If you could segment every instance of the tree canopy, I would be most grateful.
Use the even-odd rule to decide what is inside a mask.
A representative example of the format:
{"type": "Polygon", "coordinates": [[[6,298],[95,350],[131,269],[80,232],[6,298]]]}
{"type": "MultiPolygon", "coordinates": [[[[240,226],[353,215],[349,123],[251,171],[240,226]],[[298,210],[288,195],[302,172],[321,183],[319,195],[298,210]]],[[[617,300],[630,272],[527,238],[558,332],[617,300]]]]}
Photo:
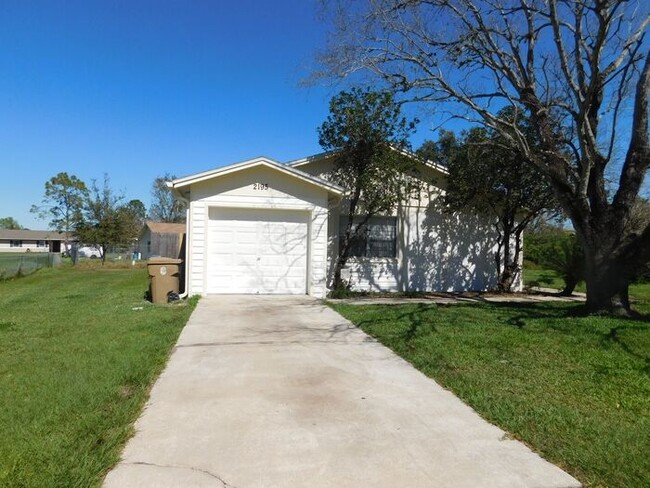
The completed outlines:
{"type": "Polygon", "coordinates": [[[82,219],[82,211],[86,200],[88,196],[88,190],[84,182],[74,175],[70,175],[66,172],[60,172],[45,183],[45,187],[44,196],[41,205],[32,205],[31,212],[36,214],[42,219],[49,219],[49,226],[59,232],[64,232],[67,236],[73,231],[82,219]]]}
{"type": "Polygon", "coordinates": [[[325,150],[334,152],[335,164],[329,178],[346,189],[347,220],[341,240],[335,269],[333,287],[341,287],[341,271],[347,262],[354,240],[366,231],[366,226],[373,216],[393,211],[406,193],[412,190],[416,181],[404,176],[414,169],[414,159],[403,152],[410,147],[408,138],[415,128],[415,121],[410,121],[401,115],[400,108],[390,93],[354,88],[349,91],[343,91],[330,100],[330,114],[318,130],[319,142],[325,150]]]}
{"type": "Polygon", "coordinates": [[[151,190],[151,195],[152,199],[148,215],[149,220],[172,223],[181,223],[186,221],[186,204],[174,197],[170,189],[165,183],[176,178],[174,175],[167,173],[154,179],[151,190]]]}
{"type": "MultiPolygon", "coordinates": [[[[545,212],[554,212],[557,206],[552,189],[537,169],[525,163],[516,148],[511,148],[498,131],[481,127],[476,127],[464,132],[458,141],[452,132],[443,132],[439,143],[425,142],[417,152],[446,165],[449,172],[445,200],[448,209],[454,211],[466,209],[484,215],[491,221],[498,236],[495,262],[498,278],[498,288],[502,291],[510,291],[521,275],[522,240],[524,231],[529,224],[545,212]]],[[[528,143],[532,148],[536,145],[533,132],[526,128],[527,119],[520,119],[521,131],[528,133],[528,143]]],[[[517,117],[509,107],[500,112],[500,118],[507,119],[517,117]]]]}
{"type": "Polygon", "coordinates": [[[123,195],[117,194],[111,187],[109,177],[105,174],[101,188],[94,179],[89,194],[85,201],[83,209],[83,217],[77,224],[75,230],[78,238],[81,242],[101,246],[102,260],[106,260],[106,252],[112,247],[125,247],[132,244],[140,229],[136,221],[137,216],[133,209],[140,206],[131,202],[125,204],[123,195]]]}
{"type": "Polygon", "coordinates": [[[648,101],[650,86],[650,50],[645,36],[650,20],[650,2],[639,0],[550,0],[546,1],[512,0],[366,0],[329,2],[333,28],[326,49],[321,53],[322,75],[339,77],[358,72],[370,73],[404,99],[429,104],[439,113],[444,107],[452,117],[484,123],[516,147],[525,162],[540,171],[552,187],[558,201],[572,223],[585,254],[587,293],[587,307],[590,312],[614,311],[621,306],[629,312],[628,285],[650,259],[650,226],[632,233],[628,224],[650,165],[650,149],[648,127],[648,101]],[[504,106],[523,107],[540,147],[532,149],[517,120],[502,121],[497,114],[504,106]]]}
{"type": "Polygon", "coordinates": [[[0,218],[0,228],[5,229],[23,229],[23,228],[17,221],[17,220],[12,217],[2,217],[4,218],[0,218]]]}

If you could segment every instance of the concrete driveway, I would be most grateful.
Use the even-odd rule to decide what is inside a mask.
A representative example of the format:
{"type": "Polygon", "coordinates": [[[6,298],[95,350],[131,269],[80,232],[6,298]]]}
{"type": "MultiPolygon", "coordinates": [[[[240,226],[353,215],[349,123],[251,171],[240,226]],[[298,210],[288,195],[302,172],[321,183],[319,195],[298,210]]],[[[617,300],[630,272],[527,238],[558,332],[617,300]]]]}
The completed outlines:
{"type": "Polygon", "coordinates": [[[167,367],[152,390],[151,397],[120,462],[105,480],[105,487],[391,487],[580,487],[577,481],[479,417],[472,409],[320,302],[306,297],[244,296],[221,296],[202,299],[181,335],[167,367]]]}

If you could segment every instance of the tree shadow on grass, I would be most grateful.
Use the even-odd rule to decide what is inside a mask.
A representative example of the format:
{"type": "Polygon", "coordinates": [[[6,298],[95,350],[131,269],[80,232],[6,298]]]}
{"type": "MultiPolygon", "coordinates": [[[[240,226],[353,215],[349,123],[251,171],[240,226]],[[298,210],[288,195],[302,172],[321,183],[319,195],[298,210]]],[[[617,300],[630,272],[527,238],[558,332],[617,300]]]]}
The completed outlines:
{"type": "MultiPolygon", "coordinates": [[[[402,313],[385,313],[373,314],[371,318],[359,321],[357,325],[372,334],[373,328],[379,325],[394,323],[406,323],[406,329],[398,335],[408,347],[424,328],[434,333],[440,332],[434,321],[429,318],[430,313],[443,309],[451,310],[465,308],[483,309],[487,313],[494,312],[496,320],[520,330],[534,322],[536,326],[566,334],[572,334],[576,327],[580,327],[580,332],[594,334],[608,341],[615,342],[628,354],[645,362],[644,371],[650,372],[650,356],[636,351],[619,333],[624,330],[645,331],[650,330],[650,316],[632,317],[614,317],[625,323],[610,328],[603,336],[603,327],[588,328],[577,322],[568,322],[564,319],[586,318],[584,306],[580,304],[564,304],[559,307],[557,303],[503,302],[485,302],[475,304],[451,305],[429,304],[415,304],[402,313]]],[[[469,316],[468,323],[472,320],[469,316]]]]}
{"type": "Polygon", "coordinates": [[[530,320],[551,319],[558,319],[567,318],[572,316],[572,311],[564,307],[558,307],[548,303],[512,302],[486,302],[484,306],[500,312],[511,312],[510,316],[506,317],[504,316],[500,317],[503,321],[520,329],[524,328],[530,320]]]}
{"type": "Polygon", "coordinates": [[[403,312],[395,315],[390,313],[381,315],[381,318],[376,318],[361,320],[356,324],[362,329],[372,331],[372,327],[380,324],[384,324],[394,322],[406,322],[408,326],[405,332],[401,334],[402,338],[407,344],[411,343],[416,336],[421,328],[426,325],[429,330],[438,333],[433,321],[425,319],[427,312],[438,308],[438,304],[428,304],[421,303],[413,305],[414,309],[403,312]]]}
{"type": "MultiPolygon", "coordinates": [[[[547,319],[553,319],[543,323],[546,328],[565,333],[570,333],[573,327],[580,327],[580,325],[573,323],[568,324],[561,319],[588,318],[584,304],[566,307],[558,307],[551,304],[529,303],[491,303],[490,306],[498,310],[516,311],[516,315],[505,319],[505,321],[521,330],[532,320],[537,321],[547,319]]],[[[600,316],[604,319],[613,318],[624,323],[611,328],[604,335],[601,329],[595,328],[590,331],[588,328],[583,327],[581,331],[596,334],[602,337],[605,342],[614,342],[626,353],[644,362],[643,372],[650,373],[650,355],[637,352],[619,333],[623,331],[634,331],[641,332],[650,331],[650,315],[646,314],[633,317],[619,316],[612,317],[600,316]]]]}
{"type": "Polygon", "coordinates": [[[650,325],[632,325],[611,327],[609,333],[605,334],[603,338],[607,341],[610,341],[616,344],[624,351],[628,354],[640,360],[644,361],[645,365],[642,369],[646,373],[650,373],[650,355],[641,353],[634,350],[619,334],[620,331],[650,331],[650,325]]]}

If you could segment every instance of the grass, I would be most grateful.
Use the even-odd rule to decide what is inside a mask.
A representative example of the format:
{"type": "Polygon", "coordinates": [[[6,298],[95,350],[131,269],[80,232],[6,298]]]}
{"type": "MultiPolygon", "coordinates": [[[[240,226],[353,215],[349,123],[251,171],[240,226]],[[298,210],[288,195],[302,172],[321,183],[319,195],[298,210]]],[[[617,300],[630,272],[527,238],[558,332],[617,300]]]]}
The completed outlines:
{"type": "Polygon", "coordinates": [[[601,317],[583,317],[575,315],[576,305],[564,303],[453,305],[441,306],[423,304],[359,306],[336,304],[334,308],[422,371],[455,393],[486,419],[502,428],[591,487],[646,487],[650,478],[650,319],[650,285],[637,285],[631,290],[636,299],[636,308],[645,314],[645,320],[601,317]]]}
{"type": "MultiPolygon", "coordinates": [[[[549,288],[554,288],[561,291],[565,285],[563,279],[555,271],[531,266],[524,266],[523,276],[525,286],[535,286],[549,288]]],[[[580,282],[575,289],[576,292],[585,292],[586,290],[585,282],[580,282]]]]}
{"type": "MultiPolygon", "coordinates": [[[[531,266],[525,266],[523,273],[525,287],[536,286],[554,288],[561,291],[564,287],[564,281],[555,271],[531,266]]],[[[650,301],[650,283],[637,283],[630,286],[630,294],[633,299],[644,302],[650,301]]],[[[585,293],[586,291],[586,286],[583,280],[576,286],[575,291],[585,293]]]]}
{"type": "Polygon", "coordinates": [[[196,302],[174,306],[154,306],[143,300],[148,280],[144,269],[87,267],[45,268],[28,277],[0,282],[0,433],[0,486],[86,487],[99,485],[105,473],[119,458],[120,449],[132,433],[132,423],[140,412],[151,385],[162,369],[175,342],[196,302]]]}

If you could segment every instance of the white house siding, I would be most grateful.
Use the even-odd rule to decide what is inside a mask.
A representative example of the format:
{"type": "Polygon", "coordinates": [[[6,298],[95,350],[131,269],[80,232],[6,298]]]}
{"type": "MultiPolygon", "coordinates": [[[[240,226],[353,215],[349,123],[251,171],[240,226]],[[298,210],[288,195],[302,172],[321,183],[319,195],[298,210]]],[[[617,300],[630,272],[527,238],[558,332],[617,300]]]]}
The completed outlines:
{"type": "Polygon", "coordinates": [[[205,247],[208,215],[206,202],[200,201],[191,201],[190,206],[189,236],[188,249],[190,250],[189,259],[189,267],[188,286],[190,294],[201,294],[204,292],[205,272],[205,247]]]}
{"type": "Polygon", "coordinates": [[[326,278],[327,217],[328,195],[326,190],[265,166],[259,166],[220,176],[215,179],[193,184],[191,188],[190,219],[190,240],[188,244],[191,251],[189,262],[189,290],[191,294],[206,294],[207,263],[206,256],[208,243],[206,238],[209,223],[210,207],[274,209],[304,211],[309,213],[310,226],[310,241],[308,245],[308,273],[307,290],[311,296],[322,297],[326,294],[326,278]]]}
{"type": "Polygon", "coordinates": [[[323,206],[315,206],[312,211],[311,216],[311,241],[310,270],[311,280],[309,292],[310,295],[321,298],[325,296],[327,292],[327,247],[328,225],[328,214],[327,205],[323,206]]]}
{"type": "Polygon", "coordinates": [[[404,247],[402,253],[402,261],[405,278],[405,289],[412,291],[462,291],[466,290],[485,291],[496,286],[496,274],[494,258],[497,237],[491,225],[479,216],[469,213],[446,214],[437,209],[434,203],[427,207],[410,207],[404,220],[404,247]]]}
{"type": "MultiPolygon", "coordinates": [[[[493,256],[496,249],[496,237],[491,226],[477,216],[460,214],[448,215],[441,212],[433,204],[426,207],[404,207],[397,214],[397,258],[350,258],[342,276],[352,284],[352,289],[356,291],[459,291],[469,290],[482,291],[492,288],[497,283],[493,256]]],[[[330,219],[332,257],[335,255],[338,238],[336,231],[339,226],[332,223],[339,219],[335,217],[330,219]]],[[[331,279],[334,264],[332,259],[329,266],[331,279]]]]}
{"type": "MultiPolygon", "coordinates": [[[[349,280],[354,291],[484,291],[496,286],[496,271],[494,256],[497,247],[495,230],[487,220],[469,212],[448,215],[438,206],[446,184],[445,175],[433,168],[422,166],[420,170],[423,181],[427,183],[419,196],[412,199],[393,214],[397,217],[397,256],[393,258],[350,258],[342,274],[344,279],[349,280]]],[[[338,252],[339,224],[341,208],[333,209],[329,217],[328,258],[328,280],[331,284],[336,256],[338,252]]],[[[300,170],[326,179],[326,172],[331,170],[332,161],[328,159],[298,166],[300,170]]],[[[516,288],[521,289],[521,281],[516,288]]]]}
{"type": "Polygon", "coordinates": [[[49,242],[47,241],[21,240],[21,246],[11,247],[11,240],[0,240],[0,252],[14,252],[18,253],[33,252],[49,252],[49,242]]]}

